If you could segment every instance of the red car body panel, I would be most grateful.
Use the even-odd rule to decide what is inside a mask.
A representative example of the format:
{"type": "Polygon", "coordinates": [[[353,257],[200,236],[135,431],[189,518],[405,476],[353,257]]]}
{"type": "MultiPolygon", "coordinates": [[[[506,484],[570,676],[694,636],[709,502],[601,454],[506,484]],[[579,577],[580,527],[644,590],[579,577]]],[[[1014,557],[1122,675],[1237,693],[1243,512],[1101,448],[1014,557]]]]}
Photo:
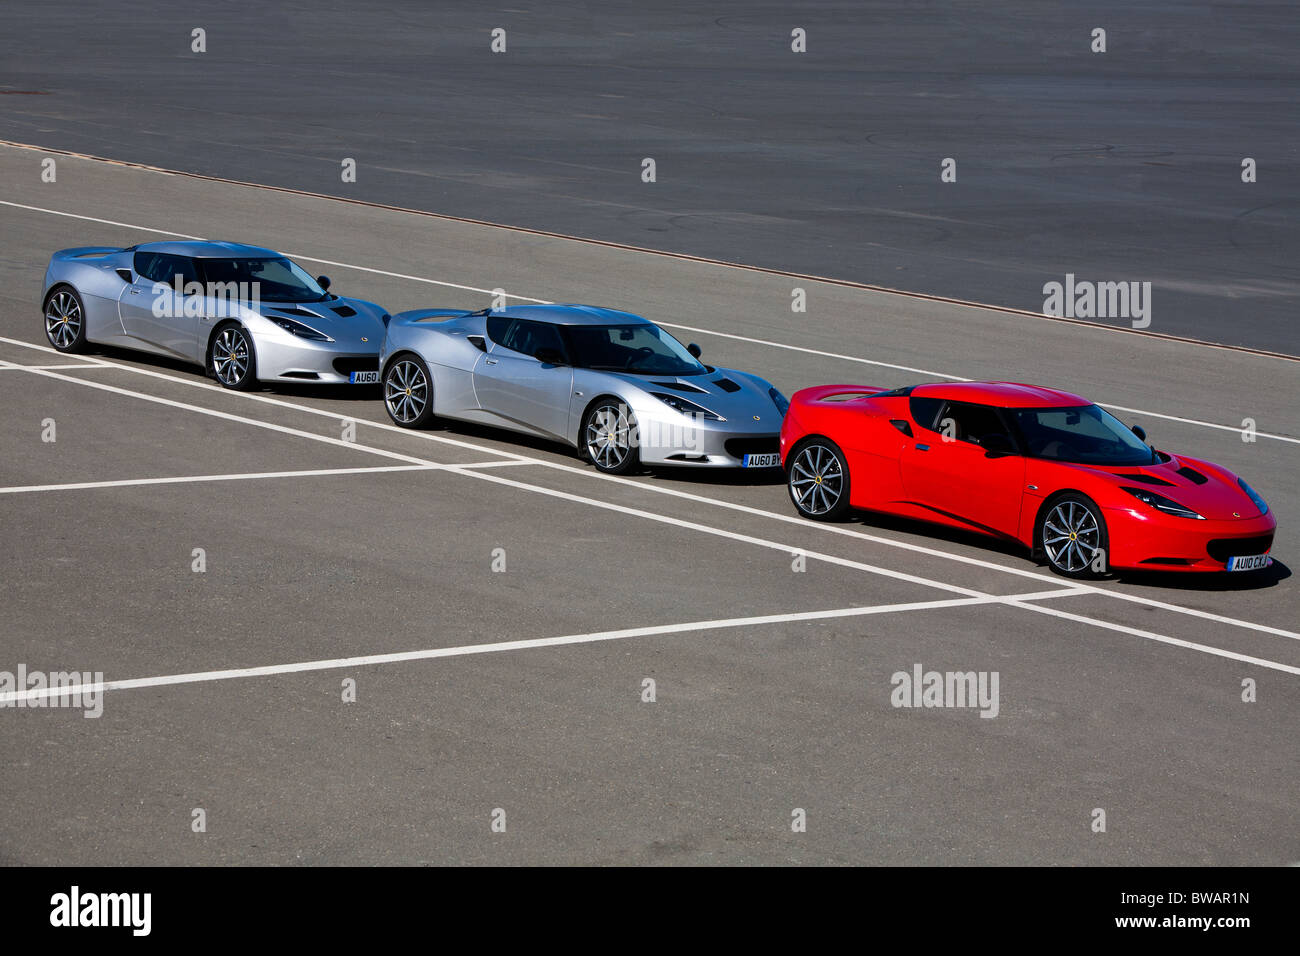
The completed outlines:
{"type": "Polygon", "coordinates": [[[945,437],[919,424],[911,415],[912,398],[951,400],[1001,409],[1089,406],[1089,401],[1071,393],[1014,383],[944,383],[899,390],[847,384],[817,386],[796,392],[784,421],[780,441],[781,462],[788,468],[790,451],[806,436],[831,438],[842,450],[849,468],[851,505],[855,508],[924,520],[1016,541],[1030,550],[1036,545],[1037,523],[1047,501],[1063,491],[1085,494],[1101,508],[1109,531],[1109,567],[1153,570],[1224,571],[1228,556],[1268,553],[1276,525],[1272,512],[1262,513],[1231,472],[1211,462],[1160,452],[1160,463],[1113,466],[1087,465],[1014,454],[991,455],[978,444],[945,437]],[[1138,487],[1168,497],[1204,516],[1204,521],[1160,512],[1123,491],[1123,487],[1138,487]]]}

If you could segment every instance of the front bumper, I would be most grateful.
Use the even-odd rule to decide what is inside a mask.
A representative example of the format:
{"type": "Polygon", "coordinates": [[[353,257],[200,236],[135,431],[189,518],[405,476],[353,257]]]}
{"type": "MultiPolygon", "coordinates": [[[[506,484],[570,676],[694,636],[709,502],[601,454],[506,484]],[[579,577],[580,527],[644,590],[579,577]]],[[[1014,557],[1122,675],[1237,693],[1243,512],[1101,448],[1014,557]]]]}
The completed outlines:
{"type": "Polygon", "coordinates": [[[1130,509],[1104,509],[1111,546],[1109,563],[1112,568],[1164,571],[1219,572],[1225,571],[1228,557],[1267,553],[1271,551],[1276,522],[1272,513],[1250,518],[1227,520],[1196,520],[1130,509]]]}
{"type": "Polygon", "coordinates": [[[686,424],[666,418],[638,418],[638,437],[641,463],[647,465],[663,465],[699,468],[743,468],[745,454],[777,454],[779,450],[779,434],[775,432],[752,431],[728,427],[728,423],[686,424]]]}
{"type": "Polygon", "coordinates": [[[379,342],[374,343],[373,352],[355,343],[319,342],[295,338],[288,340],[268,337],[255,337],[254,344],[257,351],[257,378],[262,381],[295,382],[309,384],[348,384],[353,371],[379,371],[379,342]]]}

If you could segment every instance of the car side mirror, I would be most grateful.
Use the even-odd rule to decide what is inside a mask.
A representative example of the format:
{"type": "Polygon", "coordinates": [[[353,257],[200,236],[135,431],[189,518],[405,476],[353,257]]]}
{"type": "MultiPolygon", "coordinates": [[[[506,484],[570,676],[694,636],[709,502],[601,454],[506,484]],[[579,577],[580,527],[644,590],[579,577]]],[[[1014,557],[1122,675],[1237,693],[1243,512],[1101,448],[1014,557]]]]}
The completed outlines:
{"type": "Polygon", "coordinates": [[[318,276],[316,280],[319,286],[324,290],[328,291],[331,285],[331,281],[328,276],[322,276],[318,276]]]}
{"type": "Polygon", "coordinates": [[[129,284],[133,282],[133,274],[131,270],[126,268],[119,268],[115,270],[117,275],[125,282],[129,284]]]}
{"type": "Polygon", "coordinates": [[[702,351],[699,345],[691,342],[687,347],[688,352],[695,358],[699,359],[702,353],[702,351]]]}
{"type": "Polygon", "coordinates": [[[1147,435],[1144,429],[1138,425],[1132,425],[1131,429],[1134,435],[1144,442],[1147,440],[1147,435]]]}
{"type": "Polygon", "coordinates": [[[564,357],[560,350],[553,348],[544,347],[539,349],[534,353],[534,357],[541,363],[549,365],[561,365],[565,364],[564,357]]]}
{"type": "Polygon", "coordinates": [[[993,433],[981,438],[980,445],[984,450],[987,457],[1001,457],[1015,454],[1015,447],[1008,436],[998,433],[993,433]]]}

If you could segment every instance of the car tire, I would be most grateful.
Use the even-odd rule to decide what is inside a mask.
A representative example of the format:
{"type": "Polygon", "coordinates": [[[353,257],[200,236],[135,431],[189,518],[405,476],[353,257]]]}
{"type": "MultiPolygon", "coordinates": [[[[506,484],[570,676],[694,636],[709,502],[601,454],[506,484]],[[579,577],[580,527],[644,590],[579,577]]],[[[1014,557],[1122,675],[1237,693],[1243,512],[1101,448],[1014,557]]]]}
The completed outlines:
{"type": "Polygon", "coordinates": [[[391,359],[384,371],[382,386],[385,408],[391,420],[400,427],[413,429],[426,428],[433,422],[433,387],[431,374],[426,363],[417,354],[407,352],[398,355],[391,359]]]}
{"type": "Polygon", "coordinates": [[[215,329],[209,343],[206,358],[206,368],[223,388],[245,392],[253,389],[258,385],[255,347],[250,333],[238,322],[226,322],[215,329]]]}
{"type": "Polygon", "coordinates": [[[1043,508],[1038,521],[1035,536],[1035,546],[1043,555],[1052,571],[1067,578],[1084,579],[1103,577],[1109,566],[1109,543],[1108,532],[1101,508],[1087,496],[1076,492],[1068,492],[1051,498],[1043,508]]]}
{"type": "Polygon", "coordinates": [[[828,438],[817,436],[802,440],[788,455],[787,487],[791,500],[800,515],[813,520],[826,521],[842,521],[850,511],[851,478],[846,457],[840,448],[828,438]]]}
{"type": "Polygon", "coordinates": [[[47,340],[57,351],[67,354],[84,352],[87,348],[86,329],[86,315],[84,305],[78,293],[70,285],[57,285],[46,298],[43,310],[47,340]]]}
{"type": "Polygon", "coordinates": [[[625,402],[611,396],[594,401],[584,415],[579,434],[579,451],[581,456],[603,473],[613,475],[626,475],[639,467],[639,434],[635,416],[625,402]]]}

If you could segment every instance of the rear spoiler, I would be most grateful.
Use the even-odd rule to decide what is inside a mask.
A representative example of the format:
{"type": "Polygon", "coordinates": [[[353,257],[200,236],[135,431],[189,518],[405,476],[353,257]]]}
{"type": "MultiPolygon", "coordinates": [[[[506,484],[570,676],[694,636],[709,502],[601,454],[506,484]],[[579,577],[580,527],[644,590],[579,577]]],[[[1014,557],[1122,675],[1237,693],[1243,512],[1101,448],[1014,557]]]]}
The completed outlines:
{"type": "Polygon", "coordinates": [[[51,258],[55,260],[90,259],[125,251],[125,247],[79,247],[56,251],[51,258]]]}
{"type": "Polygon", "coordinates": [[[792,404],[806,405],[836,397],[843,396],[840,400],[847,401],[855,398],[875,395],[891,391],[883,387],[848,384],[834,384],[809,387],[798,391],[792,396],[792,404]]]}

